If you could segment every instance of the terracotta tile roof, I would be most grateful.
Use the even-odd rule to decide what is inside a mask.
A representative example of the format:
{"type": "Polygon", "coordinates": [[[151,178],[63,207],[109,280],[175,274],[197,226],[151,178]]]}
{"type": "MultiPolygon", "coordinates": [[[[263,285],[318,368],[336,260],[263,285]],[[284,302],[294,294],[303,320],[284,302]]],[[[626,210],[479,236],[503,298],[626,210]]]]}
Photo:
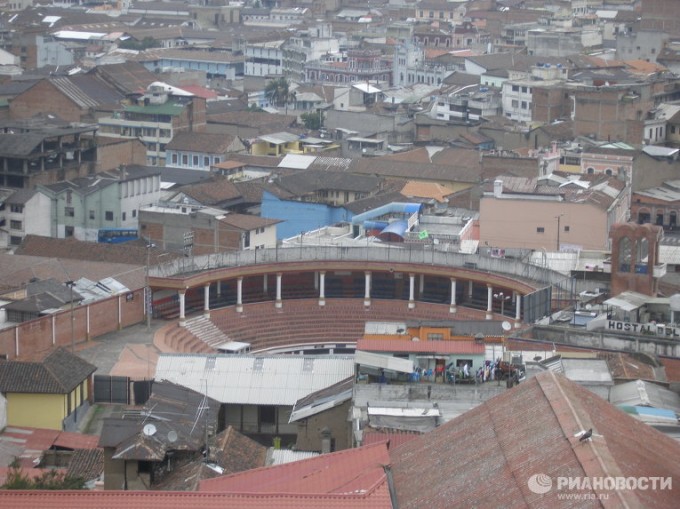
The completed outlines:
{"type": "Polygon", "coordinates": [[[144,266],[119,263],[88,261],[58,257],[50,258],[43,256],[51,251],[47,251],[35,256],[15,255],[0,253],[0,280],[4,286],[12,288],[24,287],[32,278],[47,279],[53,278],[60,281],[75,280],[83,277],[95,281],[108,277],[112,277],[130,289],[142,288],[145,284],[144,266]]]}
{"type": "Polygon", "coordinates": [[[325,454],[308,459],[203,481],[200,486],[200,491],[230,493],[246,492],[264,494],[286,493],[293,494],[334,494],[366,492],[374,490],[384,482],[385,476],[383,466],[389,463],[388,451],[385,442],[374,445],[325,454]]]}
{"type": "Polygon", "coordinates": [[[328,495],[266,494],[236,494],[162,491],[59,491],[41,490],[29,491],[13,490],[0,492],[0,506],[15,509],[31,509],[47,507],[51,509],[90,509],[94,508],[149,509],[185,509],[194,507],[202,509],[223,509],[228,508],[251,509],[318,509],[322,507],[326,509],[392,509],[387,483],[383,482],[378,489],[368,493],[328,495]]]}
{"type": "MultiPolygon", "coordinates": [[[[80,241],[73,238],[62,239],[32,235],[27,235],[20,246],[16,249],[15,254],[20,255],[43,256],[47,255],[51,258],[62,258],[135,265],[140,266],[145,265],[147,248],[144,240],[133,241],[119,245],[80,241]]],[[[172,253],[166,256],[164,252],[157,248],[152,248],[150,252],[151,263],[156,263],[156,259],[163,253],[163,261],[169,261],[167,256],[174,257],[179,256],[172,253]]]]}
{"type": "Polygon", "coordinates": [[[72,477],[80,477],[87,481],[93,480],[98,478],[103,474],[104,468],[104,451],[100,448],[92,449],[78,449],[74,451],[69,462],[67,474],[72,477]]]}
{"type": "Polygon", "coordinates": [[[192,198],[202,205],[209,206],[218,206],[227,201],[240,198],[241,194],[235,184],[226,178],[221,176],[217,176],[208,180],[193,184],[186,185],[179,188],[179,191],[192,198]]]}
{"type": "MultiPolygon", "coordinates": [[[[565,491],[554,488],[541,496],[528,489],[528,481],[533,475],[542,474],[554,479],[558,477],[676,477],[680,476],[680,443],[629,416],[588,390],[553,372],[545,372],[482,404],[425,435],[390,451],[394,482],[399,508],[446,507],[454,501],[456,507],[532,507],[539,508],[586,507],[582,500],[578,503],[563,498],[565,491]],[[591,441],[581,442],[573,435],[592,427],[594,435],[591,441]]],[[[650,490],[608,491],[611,506],[650,507],[677,507],[677,494],[670,490],[650,490]]],[[[602,507],[598,501],[591,507],[602,507]]]]}
{"type": "Polygon", "coordinates": [[[424,353],[451,354],[462,354],[483,355],[485,351],[485,347],[483,343],[478,344],[473,341],[413,341],[406,339],[358,339],[356,349],[359,350],[377,352],[424,353]]]}
{"type": "Polygon", "coordinates": [[[421,436],[422,434],[418,432],[405,430],[395,430],[387,431],[377,430],[369,427],[364,429],[363,434],[363,445],[371,445],[377,443],[388,441],[390,450],[409,442],[421,436]]]}
{"type": "Polygon", "coordinates": [[[162,481],[154,485],[152,489],[161,490],[196,491],[200,482],[204,480],[214,478],[220,475],[227,475],[262,467],[266,465],[267,448],[237,431],[230,426],[215,437],[215,443],[210,446],[210,462],[222,468],[224,473],[219,475],[216,470],[207,466],[202,454],[198,454],[187,462],[183,464],[176,463],[171,473],[164,476],[162,481]]]}
{"type": "Polygon", "coordinates": [[[446,186],[437,183],[410,181],[402,188],[401,192],[405,197],[430,198],[437,200],[439,202],[444,202],[446,197],[454,193],[454,190],[446,186]]]}
{"type": "Polygon", "coordinates": [[[680,382],[680,359],[662,358],[662,363],[665,369],[666,378],[668,382],[680,382]]]}
{"type": "Polygon", "coordinates": [[[664,381],[659,379],[659,375],[663,375],[663,369],[652,358],[642,354],[638,355],[620,352],[598,352],[597,356],[606,360],[613,379],[622,381],[629,380],[664,381]]]}
{"type": "Polygon", "coordinates": [[[17,360],[0,362],[0,392],[6,393],[68,394],[98,368],[77,356],[72,354],[63,348],[58,348],[48,353],[41,362],[26,362],[17,360]]]}

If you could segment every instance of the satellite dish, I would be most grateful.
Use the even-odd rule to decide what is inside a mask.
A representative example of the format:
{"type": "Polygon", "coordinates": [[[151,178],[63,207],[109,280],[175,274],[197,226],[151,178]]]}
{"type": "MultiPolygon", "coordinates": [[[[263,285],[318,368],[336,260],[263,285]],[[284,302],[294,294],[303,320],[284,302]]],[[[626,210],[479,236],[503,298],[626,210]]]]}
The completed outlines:
{"type": "Polygon", "coordinates": [[[157,430],[155,425],[153,424],[147,424],[143,427],[143,431],[144,435],[148,436],[152,436],[155,434],[157,430]]]}
{"type": "Polygon", "coordinates": [[[173,430],[170,430],[167,435],[167,439],[169,443],[173,443],[177,441],[178,437],[177,433],[173,430]]]}
{"type": "Polygon", "coordinates": [[[506,332],[511,330],[512,328],[512,326],[509,321],[503,321],[501,325],[503,330],[506,331],[506,332]]]}

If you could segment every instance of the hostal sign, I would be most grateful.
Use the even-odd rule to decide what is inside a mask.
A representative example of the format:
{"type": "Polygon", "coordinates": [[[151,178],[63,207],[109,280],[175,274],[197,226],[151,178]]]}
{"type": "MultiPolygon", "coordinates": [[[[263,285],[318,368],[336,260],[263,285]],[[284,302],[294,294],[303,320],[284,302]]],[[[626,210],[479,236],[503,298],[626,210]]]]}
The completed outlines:
{"type": "Polygon", "coordinates": [[[606,329],[611,332],[616,332],[634,335],[651,335],[659,337],[665,337],[680,338],[680,328],[652,323],[637,323],[608,320],[606,329]]]}

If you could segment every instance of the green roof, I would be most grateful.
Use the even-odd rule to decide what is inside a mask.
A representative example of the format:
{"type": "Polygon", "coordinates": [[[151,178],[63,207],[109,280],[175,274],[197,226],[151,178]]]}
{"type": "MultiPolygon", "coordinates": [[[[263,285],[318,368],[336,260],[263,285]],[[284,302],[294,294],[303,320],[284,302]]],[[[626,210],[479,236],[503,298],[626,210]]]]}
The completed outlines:
{"type": "Polygon", "coordinates": [[[171,103],[159,104],[161,105],[152,104],[144,106],[125,106],[125,111],[137,113],[175,116],[180,115],[184,108],[182,105],[171,103]]]}

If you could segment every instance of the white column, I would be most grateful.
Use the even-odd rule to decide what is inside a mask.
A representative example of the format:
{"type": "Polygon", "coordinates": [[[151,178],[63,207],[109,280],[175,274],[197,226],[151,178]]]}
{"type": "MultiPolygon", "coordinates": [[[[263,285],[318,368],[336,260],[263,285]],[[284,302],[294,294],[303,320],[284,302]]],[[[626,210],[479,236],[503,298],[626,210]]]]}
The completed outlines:
{"type": "Polygon", "coordinates": [[[371,287],[371,272],[369,271],[365,271],[365,289],[364,302],[364,306],[368,307],[371,303],[370,293],[371,287]]]}
{"type": "Polygon", "coordinates": [[[487,285],[487,304],[486,319],[490,321],[493,317],[493,289],[491,285],[487,285]]]}
{"type": "Polygon", "coordinates": [[[521,327],[521,302],[522,298],[520,294],[516,294],[516,299],[515,306],[516,304],[515,317],[515,321],[514,325],[516,329],[521,327]]]}
{"type": "Polygon", "coordinates": [[[282,288],[282,273],[277,273],[276,276],[276,296],[275,307],[277,308],[281,308],[282,306],[281,292],[282,288]]]}
{"type": "Polygon", "coordinates": [[[451,294],[450,309],[450,313],[456,313],[457,310],[456,305],[456,279],[454,278],[450,278],[451,284],[451,294]]]}
{"type": "Polygon", "coordinates": [[[206,317],[210,317],[209,297],[210,283],[208,283],[204,285],[204,316],[206,317]]]}
{"type": "Polygon", "coordinates": [[[325,271],[321,271],[320,273],[319,271],[319,306],[325,306],[325,271]]]}
{"type": "Polygon", "coordinates": [[[178,291],[179,301],[179,325],[183,327],[186,325],[185,310],[185,291],[178,291]]]}
{"type": "Polygon", "coordinates": [[[236,312],[241,313],[243,310],[242,299],[242,295],[243,277],[238,277],[237,280],[237,295],[236,312]]]}
{"type": "Polygon", "coordinates": [[[409,284],[410,282],[409,291],[409,299],[408,308],[411,309],[415,308],[415,300],[414,296],[415,292],[415,276],[412,272],[410,275],[409,273],[409,284]]]}

